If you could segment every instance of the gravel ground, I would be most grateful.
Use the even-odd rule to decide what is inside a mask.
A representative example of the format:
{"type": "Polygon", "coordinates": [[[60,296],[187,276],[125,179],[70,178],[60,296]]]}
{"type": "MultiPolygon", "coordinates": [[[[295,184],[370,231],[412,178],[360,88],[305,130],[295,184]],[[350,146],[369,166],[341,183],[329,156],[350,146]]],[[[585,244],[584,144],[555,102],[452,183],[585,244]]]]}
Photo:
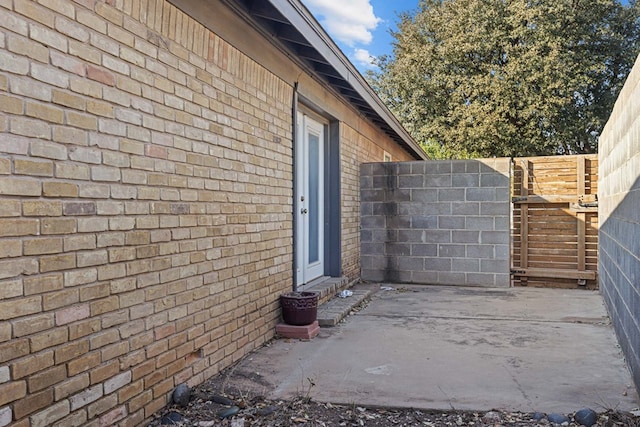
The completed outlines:
{"type": "MultiPolygon", "coordinates": [[[[225,426],[231,427],[288,426],[320,427],[331,426],[369,426],[373,427],[416,426],[520,427],[529,426],[565,426],[574,427],[583,425],[575,419],[581,419],[575,414],[565,414],[566,418],[564,422],[554,423],[550,421],[556,414],[509,412],[494,410],[484,412],[452,411],[429,411],[406,408],[371,408],[354,405],[345,406],[313,401],[313,385],[310,381],[306,395],[292,400],[269,400],[262,396],[252,396],[233,387],[228,379],[234,371],[232,367],[195,388],[179,395],[175,395],[177,401],[182,401],[182,405],[174,403],[157,415],[150,425],[154,427],[164,425],[204,427],[225,426]]],[[[597,426],[610,427],[618,426],[631,427],[640,427],[640,416],[632,414],[611,410],[594,415],[597,426]]]]}

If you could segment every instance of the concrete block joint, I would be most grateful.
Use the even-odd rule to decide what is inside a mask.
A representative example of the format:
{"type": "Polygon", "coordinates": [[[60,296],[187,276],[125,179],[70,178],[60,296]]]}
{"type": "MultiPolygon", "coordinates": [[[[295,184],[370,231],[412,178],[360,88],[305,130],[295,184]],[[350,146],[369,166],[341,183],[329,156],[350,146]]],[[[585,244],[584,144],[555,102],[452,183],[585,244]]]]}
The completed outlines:
{"type": "Polygon", "coordinates": [[[510,237],[509,220],[510,205],[509,188],[510,159],[500,159],[411,162],[393,165],[368,165],[361,169],[361,182],[367,184],[362,193],[362,201],[375,202],[373,209],[365,205],[361,224],[362,242],[369,242],[374,231],[383,223],[387,233],[377,233],[376,249],[383,247],[383,253],[375,252],[375,262],[369,245],[362,253],[363,280],[400,280],[413,283],[484,286],[509,286],[510,275],[508,246],[510,237]]]}

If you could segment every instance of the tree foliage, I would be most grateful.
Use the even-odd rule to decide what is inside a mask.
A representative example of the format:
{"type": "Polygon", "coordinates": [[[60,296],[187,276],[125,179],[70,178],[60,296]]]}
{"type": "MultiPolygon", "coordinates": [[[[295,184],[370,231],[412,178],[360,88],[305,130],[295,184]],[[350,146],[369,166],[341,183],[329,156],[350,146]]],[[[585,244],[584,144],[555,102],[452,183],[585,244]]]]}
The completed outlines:
{"type": "Polygon", "coordinates": [[[640,48],[640,6],[634,0],[624,5],[617,0],[421,0],[417,11],[401,14],[392,55],[378,58],[379,72],[369,73],[368,78],[374,88],[418,141],[436,151],[442,146],[444,156],[454,153],[476,153],[483,156],[514,156],[556,154],[590,153],[597,151],[597,140],[640,48]]]}
{"type": "Polygon", "coordinates": [[[423,140],[418,143],[427,155],[429,159],[435,160],[452,159],[471,159],[478,158],[483,156],[475,152],[471,152],[464,149],[456,149],[440,144],[433,140],[423,140]]]}

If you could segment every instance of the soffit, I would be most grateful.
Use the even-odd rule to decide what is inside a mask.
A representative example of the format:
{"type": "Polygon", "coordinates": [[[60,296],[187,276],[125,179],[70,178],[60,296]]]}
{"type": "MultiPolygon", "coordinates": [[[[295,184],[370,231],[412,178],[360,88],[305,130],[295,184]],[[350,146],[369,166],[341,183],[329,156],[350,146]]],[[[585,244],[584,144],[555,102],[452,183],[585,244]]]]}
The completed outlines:
{"type": "Polygon", "coordinates": [[[243,16],[259,31],[275,40],[291,54],[301,66],[320,79],[353,106],[364,116],[392,139],[413,154],[416,159],[427,159],[426,155],[366,82],[360,74],[321,27],[307,9],[297,0],[222,0],[228,5],[243,16]]]}

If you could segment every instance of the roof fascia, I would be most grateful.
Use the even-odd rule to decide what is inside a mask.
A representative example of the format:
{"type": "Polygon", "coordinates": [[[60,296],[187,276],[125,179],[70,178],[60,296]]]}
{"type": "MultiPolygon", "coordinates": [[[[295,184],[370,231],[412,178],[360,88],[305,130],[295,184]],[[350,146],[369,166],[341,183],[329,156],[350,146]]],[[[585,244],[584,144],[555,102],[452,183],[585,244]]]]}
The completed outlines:
{"type": "Polygon", "coordinates": [[[297,0],[268,0],[307,40],[325,59],[330,66],[345,80],[346,80],[371,108],[378,114],[418,157],[424,160],[428,159],[426,154],[408,133],[378,96],[337,46],[307,9],[297,0]]]}

